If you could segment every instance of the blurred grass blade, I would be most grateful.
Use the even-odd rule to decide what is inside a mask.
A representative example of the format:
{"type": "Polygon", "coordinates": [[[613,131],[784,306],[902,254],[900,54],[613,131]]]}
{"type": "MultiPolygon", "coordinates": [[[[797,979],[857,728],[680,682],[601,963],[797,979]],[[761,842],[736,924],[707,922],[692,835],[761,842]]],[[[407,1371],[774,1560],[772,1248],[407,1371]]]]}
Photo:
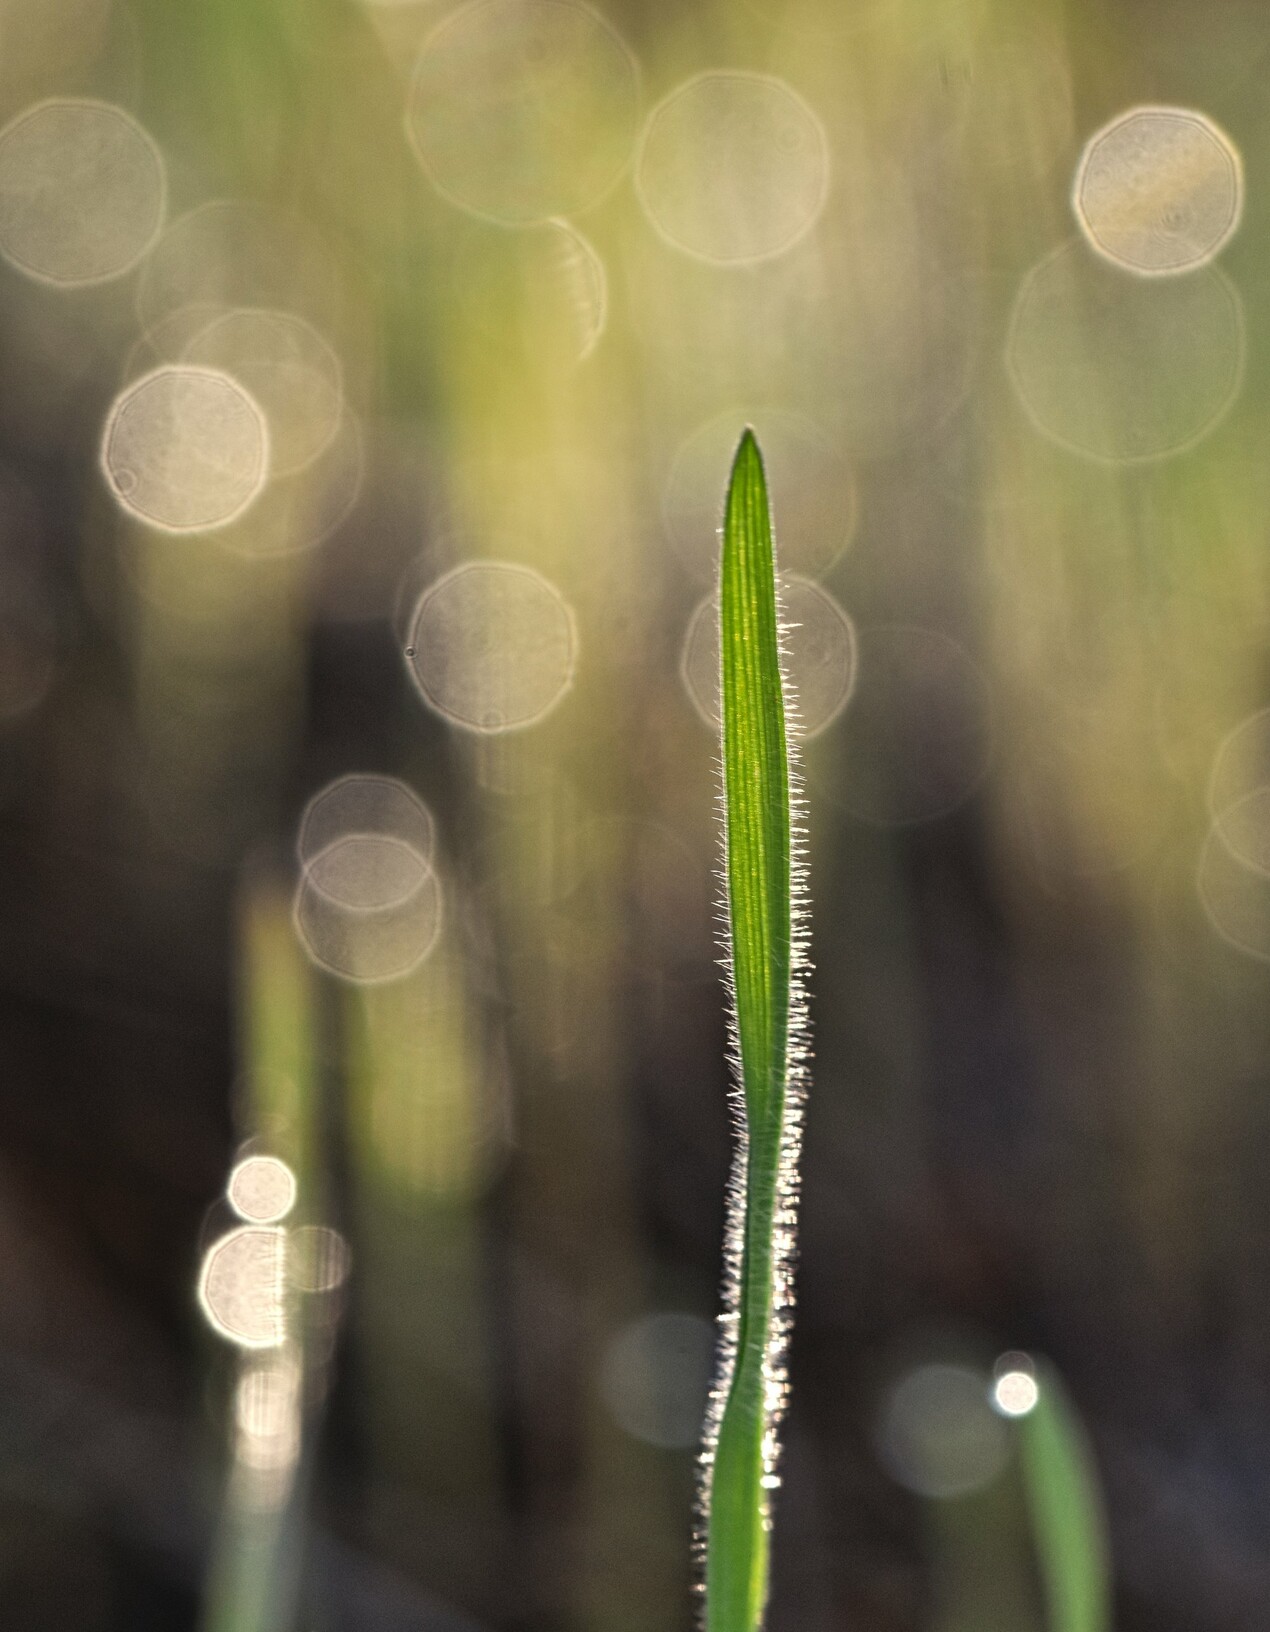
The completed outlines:
{"type": "Polygon", "coordinates": [[[1101,1492],[1092,1453],[1077,1414],[1052,1367],[1040,1366],[1037,1371],[1038,1395],[1036,1406],[1019,1421],[1021,1463],[1036,1548],[1048,1606],[1048,1632],[1109,1632],[1111,1625],[1110,1577],[1101,1492]]]}
{"type": "Polygon", "coordinates": [[[721,696],[728,947],[733,1053],[744,1127],[729,1199],[722,1361],[706,1433],[703,1498],[707,1632],[751,1632],[761,1624],[767,1596],[770,1500],[776,1481],[777,1430],[785,1392],[783,1357],[791,1304],[790,1278],[796,1201],[801,1041],[805,1018],[798,976],[802,962],[795,899],[798,870],[780,656],[773,539],[762,459],[752,431],[745,431],[735,459],[726,503],[720,589],[721,696]]]}

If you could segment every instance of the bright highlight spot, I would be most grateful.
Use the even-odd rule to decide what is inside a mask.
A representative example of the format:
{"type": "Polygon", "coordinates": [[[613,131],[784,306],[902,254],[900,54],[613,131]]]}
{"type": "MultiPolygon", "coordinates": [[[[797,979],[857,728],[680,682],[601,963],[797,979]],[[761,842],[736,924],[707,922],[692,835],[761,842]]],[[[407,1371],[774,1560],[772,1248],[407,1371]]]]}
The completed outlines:
{"type": "Polygon", "coordinates": [[[665,1312],[646,1317],[622,1329],[609,1345],[601,1364],[600,1387],[605,1404],[618,1425],[633,1437],[663,1449],[684,1449],[697,1446],[701,1438],[713,1366],[715,1332],[708,1322],[693,1315],[665,1312]]]}
{"type": "Polygon", "coordinates": [[[25,274],[48,283],[70,286],[98,283],[120,276],[135,266],[157,240],[165,209],[166,183],[162,158],[152,139],[128,113],[112,104],[86,99],[53,99],[29,107],[0,131],[0,254],[25,274]]]}
{"type": "Polygon", "coordinates": [[[811,109],[787,83],[772,76],[739,71],[711,71],[695,77],[673,91],[650,115],[637,159],[636,184],[641,202],[657,233],[686,254],[717,264],[750,264],[785,253],[814,226],[828,197],[829,151],[824,129],[811,109]]]}
{"type": "Polygon", "coordinates": [[[633,145],[638,107],[637,73],[628,49],[607,22],[586,7],[563,0],[475,0],[444,19],[424,43],[414,73],[406,113],[407,133],[423,170],[440,193],[462,209],[506,225],[523,225],[577,212],[597,202],[616,183],[633,145]]]}
{"type": "Polygon", "coordinates": [[[1039,1389],[1035,1376],[1025,1370],[1011,1370],[1005,1372],[997,1378],[993,1388],[992,1399],[998,1411],[1006,1417],[1017,1418],[1029,1414],[1039,1401],[1039,1389]]]}
{"type": "Polygon", "coordinates": [[[875,1433],[880,1457],[896,1481],[917,1495],[935,1499],[955,1498],[983,1488],[1001,1473],[1008,1459],[1009,1443],[1004,1424],[989,1404],[985,1380],[981,1373],[959,1365],[932,1363],[916,1367],[900,1379],[886,1401],[875,1433]]]}
{"type": "Polygon", "coordinates": [[[409,669],[425,702],[453,724],[474,732],[496,733],[536,724],[557,706],[571,686],[577,655],[577,634],[573,614],[559,591],[534,569],[500,561],[474,561],[452,569],[423,593],[412,618],[406,655],[409,669]]]}
{"type": "Polygon", "coordinates": [[[1079,226],[1095,250],[1118,266],[1147,276],[1188,272],[1214,258],[1236,230],[1242,212],[1243,180],[1240,156],[1230,139],[1202,113],[1174,107],[1139,107],[1120,116],[1098,131],[1086,145],[1074,182],[1073,203],[1079,226]]]}
{"type": "Polygon", "coordinates": [[[291,1211],[296,1199],[297,1187],[295,1176],[290,1167],[278,1158],[266,1156],[249,1156],[235,1166],[227,1182],[227,1199],[241,1218],[256,1223],[276,1223],[291,1211]]]}
{"type": "MultiPolygon", "coordinates": [[[[793,734],[808,740],[824,730],[842,713],[851,696],[856,674],[856,639],[850,618],[826,589],[810,580],[783,575],[781,582],[781,616],[787,632],[787,674],[794,690],[793,734]]],[[[695,708],[708,725],[719,726],[719,612],[717,598],[708,596],[696,607],[686,635],[681,663],[682,677],[695,708]]]]}
{"type": "Polygon", "coordinates": [[[206,1317],[218,1335],[244,1348],[269,1348],[282,1344],[285,1334],[284,1275],[286,1232],[281,1228],[249,1224],[230,1232],[215,1242],[206,1252],[199,1281],[199,1299],[206,1317]]]}
{"type": "Polygon", "coordinates": [[[1073,240],[1045,258],[1026,276],[1015,303],[1007,342],[1006,367],[1021,405],[1039,432],[1069,451],[1112,464],[1158,459],[1188,449],[1213,430],[1236,397],[1242,381],[1245,347],[1243,308],[1237,291],[1217,268],[1203,268],[1187,278],[1143,280],[1127,278],[1073,240]]]}
{"type": "Polygon", "coordinates": [[[261,408],[269,427],[271,475],[286,476],[308,467],[330,445],[340,425],[343,394],[342,371],[339,359],[324,339],[303,319],[289,312],[246,309],[226,312],[203,327],[185,346],[181,360],[224,372],[242,384],[261,408]]]}
{"type": "Polygon", "coordinates": [[[223,527],[245,512],[262,491],[268,474],[269,444],[267,425],[261,409],[239,383],[219,371],[182,365],[161,367],[128,386],[116,399],[107,418],[101,446],[101,465],[111,491],[125,512],[148,525],[168,532],[191,532],[223,527]]]}

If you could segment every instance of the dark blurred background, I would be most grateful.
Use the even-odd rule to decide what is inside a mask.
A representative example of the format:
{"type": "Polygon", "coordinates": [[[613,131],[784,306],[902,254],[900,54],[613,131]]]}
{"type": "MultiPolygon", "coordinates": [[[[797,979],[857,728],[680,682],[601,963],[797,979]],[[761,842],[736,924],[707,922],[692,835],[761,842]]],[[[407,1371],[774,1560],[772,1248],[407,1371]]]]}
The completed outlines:
{"type": "Polygon", "coordinates": [[[772,1632],[1041,1632],[1047,1621],[1011,1429],[986,1402],[1001,1351],[1042,1352],[1064,1377],[1094,1449],[1122,1632],[1261,1628],[1270,1584],[1270,1109],[1270,588],[1265,164],[1270,16],[1260,1],[696,0],[675,6],[563,0],[0,0],[0,1620],[12,1628],[642,1632],[688,1626],[695,1445],[708,1383],[730,1148],[723,1002],[714,944],[716,825],[710,602],[716,522],[731,446],[749,421],[767,450],[803,721],[816,975],[792,1392],[774,1546],[772,1632]]]}

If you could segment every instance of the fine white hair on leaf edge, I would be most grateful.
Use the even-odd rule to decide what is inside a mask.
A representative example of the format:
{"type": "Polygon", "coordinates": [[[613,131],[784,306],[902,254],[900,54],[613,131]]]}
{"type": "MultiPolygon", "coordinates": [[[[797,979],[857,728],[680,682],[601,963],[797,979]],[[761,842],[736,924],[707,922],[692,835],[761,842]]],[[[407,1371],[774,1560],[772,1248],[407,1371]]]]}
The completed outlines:
{"type": "MultiPolygon", "coordinates": [[[[807,980],[811,970],[806,811],[803,784],[797,761],[797,702],[790,674],[790,624],[784,613],[780,577],[776,574],[777,643],[784,705],[790,828],[790,985],[771,1268],[772,1300],[763,1369],[764,1491],[768,1497],[779,1482],[779,1432],[788,1400],[787,1353],[793,1317],[802,1131],[812,1052],[807,980]]],[[[722,750],[716,763],[719,845],[716,910],[727,1011],[729,1107],[736,1140],[726,1193],[722,1296],[715,1367],[698,1459],[693,1542],[694,1588],[702,1621],[704,1616],[711,1479],[720,1430],[737,1366],[750,1145],[742,1072],[728,896],[727,797],[722,750]]],[[[763,1521],[770,1526],[770,1506],[763,1521]]]]}

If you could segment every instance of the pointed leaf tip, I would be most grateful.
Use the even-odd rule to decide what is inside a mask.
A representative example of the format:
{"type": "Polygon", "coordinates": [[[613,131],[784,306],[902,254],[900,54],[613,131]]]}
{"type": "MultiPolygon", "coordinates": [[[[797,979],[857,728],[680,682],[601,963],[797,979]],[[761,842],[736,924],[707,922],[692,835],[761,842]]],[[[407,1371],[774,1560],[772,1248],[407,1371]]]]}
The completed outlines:
{"type": "Polygon", "coordinates": [[[723,532],[723,577],[728,578],[730,558],[733,571],[749,572],[757,569],[761,578],[771,571],[773,544],[766,472],[760,448],[753,427],[746,426],[740,438],[734,457],[726,496],[723,532]]]}
{"type": "Polygon", "coordinates": [[[738,443],[733,462],[733,476],[752,463],[757,465],[759,472],[763,471],[763,463],[755,432],[752,426],[746,425],[738,443]]]}

